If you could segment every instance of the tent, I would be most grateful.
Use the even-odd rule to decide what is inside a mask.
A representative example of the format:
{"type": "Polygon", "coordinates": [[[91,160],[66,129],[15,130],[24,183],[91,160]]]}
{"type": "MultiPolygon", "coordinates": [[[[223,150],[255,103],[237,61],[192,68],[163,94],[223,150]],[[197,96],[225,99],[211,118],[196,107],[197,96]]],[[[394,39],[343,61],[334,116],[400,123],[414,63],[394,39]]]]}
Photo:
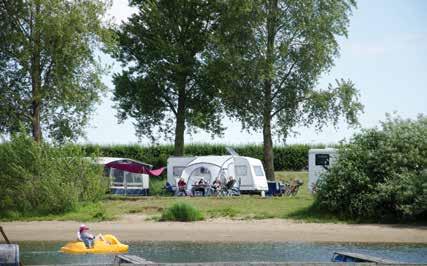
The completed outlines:
{"type": "Polygon", "coordinates": [[[245,192],[259,192],[268,190],[267,182],[261,161],[255,158],[239,156],[226,155],[224,156],[210,156],[188,157],[170,157],[168,160],[167,171],[168,181],[175,190],[177,185],[177,181],[181,176],[187,183],[187,187],[191,188],[192,184],[199,180],[203,177],[211,185],[217,177],[221,178],[224,184],[229,175],[234,177],[239,181],[235,184],[240,187],[240,191],[245,192]]]}
{"type": "Polygon", "coordinates": [[[149,175],[158,176],[162,174],[164,168],[156,169],[153,170],[151,165],[135,160],[126,158],[100,157],[96,160],[98,164],[104,165],[104,172],[106,176],[110,177],[110,190],[112,194],[131,195],[149,195],[149,175]]]}

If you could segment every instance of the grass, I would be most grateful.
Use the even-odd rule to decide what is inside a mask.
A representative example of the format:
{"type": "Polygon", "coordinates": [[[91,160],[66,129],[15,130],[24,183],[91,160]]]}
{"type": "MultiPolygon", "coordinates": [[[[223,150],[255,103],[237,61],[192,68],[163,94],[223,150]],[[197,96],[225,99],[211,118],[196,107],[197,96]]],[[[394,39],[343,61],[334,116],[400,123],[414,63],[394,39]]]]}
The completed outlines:
{"type": "MultiPolygon", "coordinates": [[[[294,219],[309,222],[342,222],[334,216],[318,211],[313,208],[314,199],[307,189],[308,177],[308,172],[276,172],[276,179],[289,181],[294,178],[298,178],[303,180],[304,184],[300,189],[298,195],[291,197],[270,197],[262,198],[257,195],[244,195],[237,197],[166,197],[162,196],[140,197],[135,198],[119,196],[110,196],[99,203],[85,205],[72,212],[61,215],[35,216],[29,217],[14,217],[4,218],[1,220],[73,220],[85,222],[90,221],[100,221],[117,219],[126,214],[142,214],[153,220],[158,220],[162,213],[167,209],[178,202],[188,204],[200,211],[205,218],[213,218],[226,217],[234,219],[262,219],[273,218],[294,219]]],[[[156,180],[156,190],[160,185],[160,181],[156,180]]]]}

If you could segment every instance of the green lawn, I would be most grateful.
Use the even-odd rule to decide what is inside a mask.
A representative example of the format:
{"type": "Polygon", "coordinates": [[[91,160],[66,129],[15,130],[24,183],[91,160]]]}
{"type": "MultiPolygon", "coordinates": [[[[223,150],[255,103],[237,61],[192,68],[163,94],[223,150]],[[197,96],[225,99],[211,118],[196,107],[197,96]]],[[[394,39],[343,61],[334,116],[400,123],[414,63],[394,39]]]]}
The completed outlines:
{"type": "Polygon", "coordinates": [[[177,202],[185,202],[191,204],[202,212],[207,218],[224,217],[229,217],[235,219],[254,219],[277,218],[288,218],[306,221],[321,222],[337,222],[338,220],[334,217],[314,211],[311,207],[314,201],[313,197],[307,190],[308,176],[307,172],[276,172],[276,180],[290,180],[293,178],[299,178],[303,180],[304,184],[300,189],[298,195],[291,197],[268,197],[262,198],[257,195],[244,195],[237,197],[164,197],[158,196],[131,198],[132,197],[111,196],[99,203],[80,207],[75,211],[61,215],[54,215],[38,217],[15,217],[19,220],[63,220],[96,221],[109,220],[116,219],[125,214],[143,214],[156,220],[160,215],[162,211],[177,202]]]}

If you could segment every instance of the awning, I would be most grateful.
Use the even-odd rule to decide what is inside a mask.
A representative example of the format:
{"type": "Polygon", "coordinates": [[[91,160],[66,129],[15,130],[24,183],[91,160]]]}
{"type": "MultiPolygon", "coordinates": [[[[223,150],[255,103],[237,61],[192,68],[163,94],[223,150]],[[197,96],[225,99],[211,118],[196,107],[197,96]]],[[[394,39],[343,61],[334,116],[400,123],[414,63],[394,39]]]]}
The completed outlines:
{"type": "Polygon", "coordinates": [[[120,163],[112,162],[107,164],[106,163],[105,167],[117,169],[133,173],[138,173],[147,174],[153,176],[160,176],[164,170],[166,168],[164,167],[157,169],[150,169],[143,165],[135,163],[120,163]]]}

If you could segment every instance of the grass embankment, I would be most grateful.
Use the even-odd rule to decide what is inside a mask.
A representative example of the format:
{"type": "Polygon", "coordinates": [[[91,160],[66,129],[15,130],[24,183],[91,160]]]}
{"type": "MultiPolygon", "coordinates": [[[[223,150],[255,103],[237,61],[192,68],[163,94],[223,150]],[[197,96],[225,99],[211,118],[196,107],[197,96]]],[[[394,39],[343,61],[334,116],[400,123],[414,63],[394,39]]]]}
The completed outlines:
{"type": "Polygon", "coordinates": [[[304,185],[300,189],[298,195],[293,197],[270,197],[262,198],[258,195],[244,195],[237,197],[164,197],[158,196],[133,198],[129,197],[111,196],[99,203],[82,206],[76,210],[62,215],[53,215],[37,217],[16,217],[12,220],[65,220],[88,221],[100,221],[117,219],[126,214],[139,214],[144,215],[154,220],[158,220],[165,209],[178,202],[184,202],[193,206],[203,214],[205,218],[213,218],[226,217],[234,219],[260,219],[275,218],[294,219],[313,222],[335,222],[339,221],[335,217],[315,211],[311,207],[314,201],[313,196],[307,191],[308,176],[307,172],[276,172],[276,180],[289,180],[293,178],[299,178],[304,181],[304,185]]]}

